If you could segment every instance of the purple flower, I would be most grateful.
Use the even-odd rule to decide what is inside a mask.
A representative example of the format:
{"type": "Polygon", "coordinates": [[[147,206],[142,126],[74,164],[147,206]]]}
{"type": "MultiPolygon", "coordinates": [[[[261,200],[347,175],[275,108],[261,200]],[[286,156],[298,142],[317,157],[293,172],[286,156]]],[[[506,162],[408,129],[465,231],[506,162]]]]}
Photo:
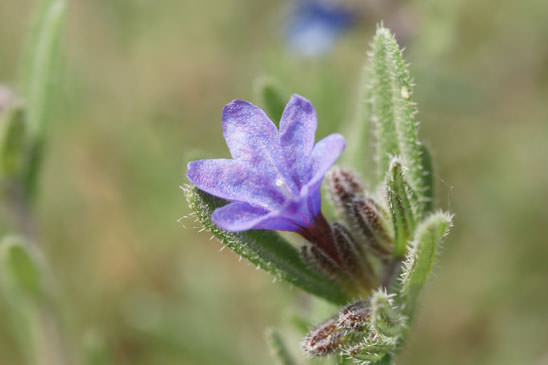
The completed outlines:
{"type": "Polygon", "coordinates": [[[315,109],[309,101],[298,95],[293,95],[284,110],[278,131],[275,125],[260,108],[246,101],[236,100],[224,107],[222,118],[223,133],[233,159],[214,159],[194,161],[188,164],[187,178],[198,188],[215,196],[231,201],[231,203],[215,210],[211,220],[218,226],[227,231],[238,232],[254,229],[280,230],[297,232],[309,239],[317,241],[322,234],[329,234],[329,226],[321,214],[321,196],[320,187],[325,174],[334,163],[345,148],[345,140],[340,134],[333,134],[314,144],[317,123],[315,109]]]}
{"type": "Polygon", "coordinates": [[[297,54],[308,57],[314,57],[325,53],[331,49],[340,35],[351,27],[355,22],[355,16],[350,8],[345,7],[336,1],[314,0],[295,0],[292,5],[291,14],[285,30],[285,38],[290,49],[297,54]]]}

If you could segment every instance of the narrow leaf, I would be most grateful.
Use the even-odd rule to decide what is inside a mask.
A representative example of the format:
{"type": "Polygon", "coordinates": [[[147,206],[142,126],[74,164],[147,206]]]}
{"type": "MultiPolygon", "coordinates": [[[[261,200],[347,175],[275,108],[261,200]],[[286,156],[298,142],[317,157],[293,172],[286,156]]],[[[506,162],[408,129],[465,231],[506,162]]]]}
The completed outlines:
{"type": "Polygon", "coordinates": [[[255,95],[258,102],[263,108],[267,114],[276,125],[278,125],[287,101],[289,97],[276,82],[269,78],[260,78],[256,81],[255,88],[255,95]]]}
{"type": "Polygon", "coordinates": [[[22,238],[15,236],[4,237],[0,245],[0,262],[4,284],[13,295],[22,295],[39,296],[42,292],[42,288],[39,268],[28,247],[22,238]]]}
{"type": "Polygon", "coordinates": [[[407,248],[407,244],[415,228],[415,219],[412,208],[410,204],[408,190],[406,180],[403,171],[403,167],[400,161],[395,158],[392,161],[387,178],[387,198],[392,218],[395,233],[394,244],[393,257],[398,258],[402,258],[405,254],[407,248]]]}
{"type": "Polygon", "coordinates": [[[376,150],[377,170],[378,181],[381,181],[385,175],[389,167],[391,156],[400,155],[400,147],[398,143],[398,137],[395,122],[395,109],[393,83],[394,73],[393,67],[391,43],[387,41],[390,35],[386,29],[381,27],[377,31],[372,43],[372,49],[369,54],[370,60],[370,68],[369,91],[371,107],[371,119],[374,123],[377,146],[376,150]]]}
{"type": "Polygon", "coordinates": [[[278,365],[296,365],[296,363],[291,355],[288,350],[286,345],[278,331],[273,329],[269,329],[266,334],[267,340],[270,346],[271,351],[278,365]]]}
{"type": "Polygon", "coordinates": [[[417,299],[430,273],[439,248],[440,243],[451,227],[452,221],[452,216],[446,213],[441,212],[433,214],[425,219],[418,227],[413,240],[409,248],[402,275],[401,299],[403,300],[405,313],[408,317],[412,317],[417,299]]]}
{"type": "Polygon", "coordinates": [[[21,73],[20,83],[27,113],[29,135],[31,139],[28,162],[26,169],[24,181],[26,194],[30,196],[34,193],[42,159],[44,139],[44,125],[51,111],[51,105],[58,86],[60,67],[56,64],[59,60],[60,41],[66,7],[65,0],[42,0],[36,11],[21,73]]]}
{"type": "Polygon", "coordinates": [[[423,202],[424,190],[420,144],[415,116],[416,112],[416,104],[412,101],[413,83],[408,70],[408,65],[404,62],[401,51],[394,37],[389,30],[381,26],[377,30],[372,46],[371,57],[371,118],[375,123],[377,142],[378,174],[381,180],[389,166],[391,156],[397,155],[401,157],[405,166],[409,169],[409,183],[416,195],[411,197],[415,206],[423,202]]]}
{"type": "Polygon", "coordinates": [[[0,118],[0,174],[5,177],[11,177],[20,173],[23,166],[25,155],[26,122],[23,107],[19,105],[15,105],[7,109],[0,118]]]}
{"type": "Polygon", "coordinates": [[[310,293],[337,304],[344,304],[348,299],[347,294],[332,281],[311,270],[301,258],[298,250],[278,234],[272,231],[257,230],[240,233],[229,233],[212,224],[210,217],[214,209],[227,203],[226,202],[188,185],[184,189],[189,206],[196,216],[197,220],[223,244],[227,246],[237,254],[245,258],[258,267],[273,274],[277,278],[282,279],[310,293]]]}
{"type": "Polygon", "coordinates": [[[36,11],[24,62],[24,66],[21,72],[21,83],[22,91],[29,117],[31,133],[38,137],[42,130],[49,98],[53,94],[51,88],[53,83],[57,78],[55,74],[55,63],[58,58],[59,45],[66,5],[64,0],[42,0],[36,11]]]}

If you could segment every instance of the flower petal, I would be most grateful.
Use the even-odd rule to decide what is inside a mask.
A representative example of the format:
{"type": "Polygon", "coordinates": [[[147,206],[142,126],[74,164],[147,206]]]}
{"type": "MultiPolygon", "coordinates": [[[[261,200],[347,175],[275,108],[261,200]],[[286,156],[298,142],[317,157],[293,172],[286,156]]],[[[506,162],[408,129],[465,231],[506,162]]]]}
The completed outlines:
{"type": "Polygon", "coordinates": [[[280,141],[288,167],[291,172],[292,177],[299,187],[303,185],[308,172],[308,160],[314,145],[314,141],[317,124],[316,112],[313,106],[307,99],[295,94],[291,98],[284,110],[280,123],[280,141]]]}
{"type": "Polygon", "coordinates": [[[311,176],[309,183],[311,184],[319,180],[321,181],[328,170],[336,161],[344,150],[346,143],[344,137],[339,134],[331,134],[321,140],[314,146],[311,157],[311,176]]]}
{"type": "Polygon", "coordinates": [[[324,177],[328,170],[336,161],[345,148],[346,143],[344,137],[339,134],[331,134],[318,142],[313,149],[311,157],[311,177],[307,184],[301,193],[301,196],[306,195],[309,208],[313,214],[319,213],[321,209],[321,184],[324,177]]]}
{"type": "Polygon", "coordinates": [[[225,230],[231,232],[240,232],[252,229],[264,229],[275,230],[296,231],[300,228],[287,219],[278,216],[274,213],[262,208],[253,206],[243,202],[236,202],[217,209],[212,213],[212,220],[216,225],[225,230]]]}
{"type": "Polygon", "coordinates": [[[258,158],[267,158],[270,156],[281,157],[281,150],[279,142],[278,132],[274,124],[260,108],[246,101],[240,100],[235,100],[224,107],[222,115],[223,133],[225,139],[233,158],[252,163],[258,158]]]}
{"type": "Polygon", "coordinates": [[[298,188],[292,179],[287,167],[280,144],[278,131],[275,125],[260,108],[248,102],[240,100],[236,100],[223,108],[223,133],[227,144],[234,159],[247,163],[248,165],[256,167],[259,172],[266,171],[270,174],[275,174],[274,181],[279,180],[283,181],[285,186],[294,193],[298,192],[298,188]]]}
{"type": "Polygon", "coordinates": [[[242,201],[261,206],[265,208],[275,208],[280,206],[287,199],[275,184],[276,176],[268,173],[268,170],[263,170],[252,167],[245,163],[240,161],[227,159],[210,159],[190,162],[187,167],[187,178],[198,188],[211,194],[224,199],[242,201]]]}

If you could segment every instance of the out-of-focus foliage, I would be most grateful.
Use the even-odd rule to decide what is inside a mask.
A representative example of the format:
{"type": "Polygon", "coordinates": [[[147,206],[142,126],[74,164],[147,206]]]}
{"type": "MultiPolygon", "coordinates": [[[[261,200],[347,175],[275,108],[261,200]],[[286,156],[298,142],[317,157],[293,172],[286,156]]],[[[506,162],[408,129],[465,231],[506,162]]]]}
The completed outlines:
{"type": "MultiPolygon", "coordinates": [[[[354,28],[321,58],[303,60],[290,55],[279,39],[281,4],[264,0],[207,1],[73,1],[68,8],[64,101],[54,106],[61,117],[48,126],[49,141],[37,205],[43,252],[56,279],[73,338],[88,364],[267,364],[271,362],[263,328],[282,325],[297,298],[302,313],[311,312],[310,302],[282,284],[272,284],[270,278],[226,251],[219,253],[220,244],[192,230],[196,223],[188,219],[176,220],[187,213],[184,196],[177,187],[184,182],[184,159],[227,155],[220,130],[220,109],[233,98],[253,99],[253,83],[258,75],[269,75],[289,92],[297,92],[309,98],[318,109],[320,137],[337,130],[350,119],[367,41],[372,37],[376,21],[354,28]]],[[[547,293],[548,257],[548,169],[545,162],[548,151],[548,4],[544,1],[416,0],[402,2],[399,19],[415,30],[406,40],[406,53],[416,85],[414,95],[420,106],[421,135],[434,152],[435,181],[440,207],[456,212],[456,229],[447,242],[433,281],[427,286],[414,322],[413,334],[401,358],[401,364],[541,364],[548,361],[547,293]]],[[[4,0],[0,2],[0,81],[15,86],[33,1],[4,0]]],[[[0,322],[0,363],[18,364],[24,362],[9,322],[0,322]]],[[[328,317],[334,310],[313,307],[317,320],[328,317]]],[[[1,300],[0,313],[6,313],[8,304],[1,300]]],[[[288,345],[299,343],[297,337],[285,340],[288,345]]],[[[7,226],[2,214],[1,229],[7,226]]]]}

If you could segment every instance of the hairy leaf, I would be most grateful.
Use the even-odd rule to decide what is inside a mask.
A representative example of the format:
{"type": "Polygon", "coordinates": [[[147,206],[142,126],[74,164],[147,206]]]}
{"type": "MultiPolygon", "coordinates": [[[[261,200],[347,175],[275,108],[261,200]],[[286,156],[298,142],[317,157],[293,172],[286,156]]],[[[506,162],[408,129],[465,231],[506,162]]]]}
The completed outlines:
{"type": "Polygon", "coordinates": [[[423,171],[421,157],[421,146],[418,136],[417,123],[415,119],[416,109],[416,104],[412,101],[413,83],[408,70],[408,65],[404,62],[401,51],[394,37],[389,30],[381,26],[377,30],[370,55],[370,93],[371,113],[370,120],[374,121],[377,140],[378,177],[382,180],[389,167],[391,156],[401,156],[404,165],[409,171],[409,184],[416,195],[411,198],[418,204],[422,202],[425,188],[423,184],[423,171]]]}
{"type": "Polygon", "coordinates": [[[413,314],[417,299],[422,289],[428,278],[437,255],[440,243],[451,227],[452,221],[452,216],[446,213],[441,212],[430,215],[422,222],[418,226],[413,240],[410,245],[404,266],[404,270],[402,274],[401,299],[405,307],[405,313],[409,318],[413,314]]]}
{"type": "Polygon", "coordinates": [[[387,198],[393,222],[395,235],[393,255],[396,259],[404,256],[407,248],[407,244],[415,228],[415,219],[410,202],[406,180],[404,176],[402,164],[398,159],[393,159],[390,168],[387,178],[386,188],[387,192],[387,198]]]}
{"type": "Polygon", "coordinates": [[[197,220],[223,244],[227,246],[237,254],[245,258],[258,267],[273,274],[277,278],[282,279],[312,294],[316,295],[334,303],[343,304],[348,300],[347,294],[332,281],[311,270],[301,258],[298,250],[277,233],[273,231],[256,230],[239,233],[226,232],[213,224],[210,218],[214,209],[227,203],[223,200],[212,196],[196,188],[187,185],[184,188],[189,205],[196,216],[197,220]]]}

